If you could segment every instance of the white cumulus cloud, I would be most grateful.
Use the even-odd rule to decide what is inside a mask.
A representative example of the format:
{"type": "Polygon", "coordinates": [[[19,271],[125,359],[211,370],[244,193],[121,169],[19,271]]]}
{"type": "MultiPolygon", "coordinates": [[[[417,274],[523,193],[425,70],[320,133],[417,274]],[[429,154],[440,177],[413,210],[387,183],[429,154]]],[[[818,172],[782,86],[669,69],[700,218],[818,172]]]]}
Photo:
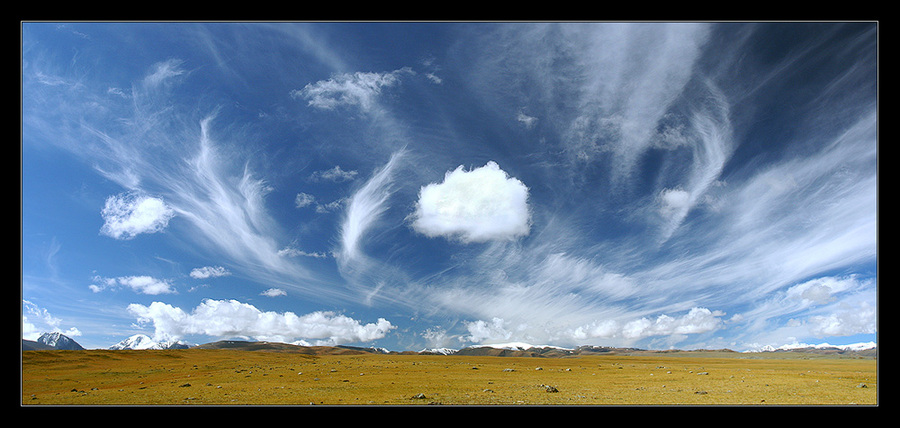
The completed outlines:
{"type": "Polygon", "coordinates": [[[344,73],[335,75],[331,78],[306,85],[304,88],[290,92],[293,98],[299,97],[307,99],[310,106],[322,109],[330,110],[342,106],[358,106],[364,110],[370,110],[374,105],[377,97],[385,87],[390,87],[398,84],[400,75],[406,73],[412,73],[411,69],[403,68],[388,73],[366,72],[344,73]]]}
{"type": "Polygon", "coordinates": [[[625,338],[634,339],[651,336],[659,336],[677,334],[696,334],[715,330],[721,327],[723,313],[719,311],[711,311],[705,308],[695,307],[686,314],[680,317],[673,317],[665,314],[658,316],[654,322],[647,318],[643,318],[626,323],[623,327],[621,333],[625,338]]]}
{"type": "Polygon", "coordinates": [[[138,293],[150,295],[169,294],[177,293],[176,291],[168,281],[141,274],[140,276],[127,276],[112,278],[94,277],[94,283],[88,287],[95,293],[108,289],[113,290],[123,287],[127,287],[138,293]]]}
{"type": "Polygon", "coordinates": [[[266,290],[259,294],[268,297],[273,297],[284,296],[288,294],[282,289],[275,288],[271,288],[266,290]]]}
{"type": "Polygon", "coordinates": [[[832,314],[815,316],[810,318],[811,332],[818,337],[829,336],[844,336],[863,333],[864,334],[872,334],[876,332],[877,313],[875,307],[864,302],[858,306],[851,308],[845,308],[832,314]]]}
{"type": "Polygon", "coordinates": [[[223,267],[219,266],[205,266],[207,267],[196,268],[191,271],[190,276],[196,279],[206,279],[212,277],[220,277],[230,275],[229,271],[223,267]]]}
{"type": "Polygon", "coordinates": [[[101,229],[101,233],[116,239],[130,239],[141,233],[156,233],[166,228],[170,219],[175,215],[173,209],[166,205],[162,199],[136,193],[126,193],[118,195],[110,196],[106,201],[101,213],[104,220],[104,224],[101,229]]]}
{"type": "Polygon", "coordinates": [[[180,338],[188,335],[199,334],[221,337],[244,337],[268,341],[312,343],[318,345],[334,345],[358,342],[368,342],[382,338],[395,327],[387,320],[380,318],[374,323],[365,324],[346,316],[326,311],[319,311],[303,315],[297,315],[291,312],[279,313],[261,310],[252,305],[234,300],[219,300],[207,299],[189,313],[181,309],[162,302],[154,302],[147,306],[139,304],[129,304],[128,310],[140,324],[152,324],[155,329],[154,337],[180,338]]]}
{"type": "Polygon", "coordinates": [[[482,242],[501,239],[510,239],[526,235],[530,232],[530,212],[528,204],[528,188],[518,179],[511,177],[493,161],[489,161],[485,166],[468,171],[461,166],[454,170],[447,172],[442,183],[432,183],[421,188],[415,211],[412,215],[412,227],[418,232],[430,237],[442,236],[459,240],[463,242],[482,242]]]}
{"type": "Polygon", "coordinates": [[[358,171],[353,170],[349,171],[345,171],[338,165],[330,169],[329,170],[317,171],[310,175],[310,179],[314,181],[329,181],[340,182],[352,180],[358,175],[358,171]]]}

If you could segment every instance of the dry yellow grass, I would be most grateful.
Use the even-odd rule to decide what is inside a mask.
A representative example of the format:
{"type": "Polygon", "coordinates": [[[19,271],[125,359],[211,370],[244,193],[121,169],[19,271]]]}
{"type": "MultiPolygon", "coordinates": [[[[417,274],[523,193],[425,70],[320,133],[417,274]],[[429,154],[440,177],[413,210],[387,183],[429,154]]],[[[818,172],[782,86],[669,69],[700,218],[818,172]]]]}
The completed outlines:
{"type": "Polygon", "coordinates": [[[159,351],[29,351],[22,354],[22,405],[410,405],[429,404],[460,405],[877,405],[876,360],[827,357],[801,358],[792,357],[746,358],[743,354],[698,356],[586,356],[571,358],[538,358],[402,355],[335,355],[315,356],[290,353],[192,349],[159,351]]]}

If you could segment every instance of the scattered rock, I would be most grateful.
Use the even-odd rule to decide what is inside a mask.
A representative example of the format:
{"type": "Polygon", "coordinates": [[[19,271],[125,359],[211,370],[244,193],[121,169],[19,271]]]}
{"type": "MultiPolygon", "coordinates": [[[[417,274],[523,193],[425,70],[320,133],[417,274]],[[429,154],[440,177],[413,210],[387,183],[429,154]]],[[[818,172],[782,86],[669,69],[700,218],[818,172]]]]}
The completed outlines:
{"type": "Polygon", "coordinates": [[[419,393],[411,397],[411,399],[426,399],[426,397],[423,393],[419,393]]]}
{"type": "Polygon", "coordinates": [[[706,372],[701,372],[697,373],[697,375],[707,375],[710,373],[706,372]]]}
{"type": "Polygon", "coordinates": [[[695,394],[704,395],[708,394],[708,392],[706,391],[702,391],[703,390],[699,391],[695,391],[695,394]]]}
{"type": "Polygon", "coordinates": [[[867,385],[864,383],[862,383],[858,385],[857,388],[867,388],[867,385]]]}
{"type": "Polygon", "coordinates": [[[502,372],[513,372],[516,370],[511,368],[507,368],[502,370],[504,371],[502,372]]]}
{"type": "Polygon", "coordinates": [[[549,385],[543,385],[546,391],[547,392],[551,393],[555,393],[559,392],[557,388],[553,386],[549,385]]]}
{"type": "Polygon", "coordinates": [[[180,387],[190,387],[191,385],[190,383],[187,383],[180,385],[180,387]]]}

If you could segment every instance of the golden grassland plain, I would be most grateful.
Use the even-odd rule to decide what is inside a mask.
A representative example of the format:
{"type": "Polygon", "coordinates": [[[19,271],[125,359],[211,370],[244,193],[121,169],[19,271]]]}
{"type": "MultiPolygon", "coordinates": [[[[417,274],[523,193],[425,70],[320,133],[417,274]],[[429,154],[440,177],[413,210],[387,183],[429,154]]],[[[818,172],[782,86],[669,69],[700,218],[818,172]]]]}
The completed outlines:
{"type": "Polygon", "coordinates": [[[850,358],[730,353],[584,356],[560,358],[379,354],[341,355],[310,355],[294,353],[215,349],[189,349],[185,350],[141,350],[29,351],[22,353],[22,405],[403,405],[694,405],[877,405],[877,360],[873,358],[850,358]]]}

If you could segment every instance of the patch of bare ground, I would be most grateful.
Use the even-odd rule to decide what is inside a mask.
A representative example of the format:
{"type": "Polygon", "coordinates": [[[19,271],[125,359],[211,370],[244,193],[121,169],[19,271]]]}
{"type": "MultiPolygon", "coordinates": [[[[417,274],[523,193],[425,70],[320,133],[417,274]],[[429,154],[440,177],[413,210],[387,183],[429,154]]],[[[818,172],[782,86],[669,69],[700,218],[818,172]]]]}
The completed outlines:
{"type": "Polygon", "coordinates": [[[190,349],[159,351],[31,351],[22,353],[22,405],[398,405],[749,405],[877,405],[876,359],[776,357],[748,358],[744,354],[666,355],[603,355],[560,358],[352,353],[340,355],[317,355],[294,352],[254,352],[224,349],[190,349]]]}

